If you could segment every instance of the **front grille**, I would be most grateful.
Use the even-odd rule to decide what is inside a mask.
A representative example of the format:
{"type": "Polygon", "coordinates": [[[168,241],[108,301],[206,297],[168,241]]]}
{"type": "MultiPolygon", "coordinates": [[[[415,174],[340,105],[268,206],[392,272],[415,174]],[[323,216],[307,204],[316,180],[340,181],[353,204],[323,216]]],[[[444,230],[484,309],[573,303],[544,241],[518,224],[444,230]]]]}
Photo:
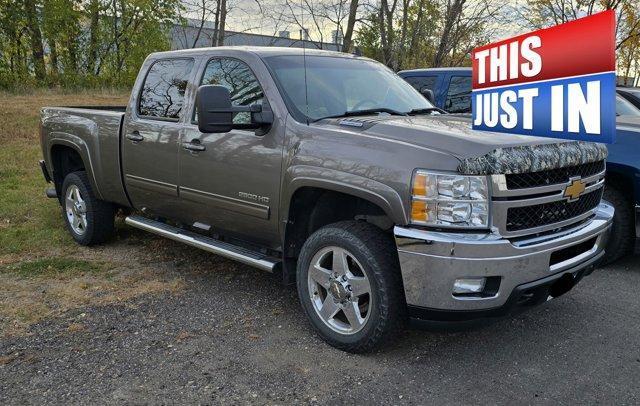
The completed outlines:
{"type": "Polygon", "coordinates": [[[506,230],[511,232],[544,226],[572,219],[590,211],[594,209],[599,205],[602,195],[603,188],[599,189],[581,196],[578,201],[570,202],[564,200],[530,206],[516,207],[512,207],[507,210],[507,215],[506,230]]]}
{"type": "Polygon", "coordinates": [[[529,173],[515,174],[506,174],[507,189],[522,189],[562,183],[568,182],[570,178],[579,176],[585,178],[600,173],[605,170],[605,165],[604,161],[598,161],[574,166],[529,173]]]}

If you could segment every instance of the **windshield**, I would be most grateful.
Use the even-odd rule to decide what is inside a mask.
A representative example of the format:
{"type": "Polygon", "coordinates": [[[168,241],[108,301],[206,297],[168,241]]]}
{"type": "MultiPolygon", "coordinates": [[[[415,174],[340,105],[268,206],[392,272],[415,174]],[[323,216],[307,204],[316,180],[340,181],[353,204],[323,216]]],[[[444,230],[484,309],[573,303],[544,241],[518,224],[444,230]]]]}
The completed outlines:
{"type": "Polygon", "coordinates": [[[393,114],[404,114],[417,110],[434,108],[431,104],[410,85],[382,64],[368,60],[326,56],[306,56],[306,64],[302,56],[277,56],[265,58],[267,64],[273,73],[291,113],[298,122],[315,121],[326,117],[349,115],[345,113],[363,110],[373,112],[378,111],[393,114]],[[305,64],[307,88],[305,92],[305,64]]]}
{"type": "Polygon", "coordinates": [[[621,96],[616,94],[616,114],[619,116],[640,116],[640,111],[628,101],[621,96]]]}

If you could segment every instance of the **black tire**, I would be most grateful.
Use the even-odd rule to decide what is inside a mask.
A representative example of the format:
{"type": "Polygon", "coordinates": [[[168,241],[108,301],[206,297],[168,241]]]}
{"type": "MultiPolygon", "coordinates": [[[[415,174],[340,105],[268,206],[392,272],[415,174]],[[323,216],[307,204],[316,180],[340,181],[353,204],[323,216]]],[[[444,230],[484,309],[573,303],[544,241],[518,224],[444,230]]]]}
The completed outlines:
{"type": "Polygon", "coordinates": [[[396,247],[392,237],[373,225],[363,222],[345,221],[328,225],[314,232],[303,245],[297,267],[297,287],[300,301],[305,312],[313,327],[326,342],[339,349],[354,353],[368,352],[383,343],[403,328],[406,320],[406,307],[396,247]],[[318,314],[310,297],[308,274],[311,262],[315,255],[328,247],[336,247],[346,250],[361,266],[369,281],[371,293],[368,297],[371,302],[368,317],[359,331],[348,334],[339,333],[328,327],[318,314]]]}
{"type": "Polygon", "coordinates": [[[635,241],[635,215],[632,203],[616,186],[606,185],[604,193],[604,199],[613,205],[615,209],[615,214],[609,239],[605,248],[605,254],[602,263],[604,265],[610,264],[627,255],[633,252],[635,241]]]}
{"type": "Polygon", "coordinates": [[[114,206],[110,203],[97,199],[94,194],[86,172],[82,171],[78,171],[69,174],[65,177],[61,192],[60,200],[62,207],[62,215],[68,230],[77,243],[87,246],[101,243],[109,239],[114,234],[114,225],[115,213],[114,206]],[[66,199],[67,193],[72,186],[77,187],[86,206],[86,226],[83,232],[77,232],[71,224],[67,211],[66,199]]]}

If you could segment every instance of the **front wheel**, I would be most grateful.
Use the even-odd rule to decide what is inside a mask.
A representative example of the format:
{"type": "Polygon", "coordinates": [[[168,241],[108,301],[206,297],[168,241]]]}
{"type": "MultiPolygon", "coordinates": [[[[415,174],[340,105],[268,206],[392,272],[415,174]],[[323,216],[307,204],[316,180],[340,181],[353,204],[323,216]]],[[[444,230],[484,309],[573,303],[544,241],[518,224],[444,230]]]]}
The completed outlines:
{"type": "Polygon", "coordinates": [[[112,204],[96,199],[85,171],[77,171],[69,174],[65,177],[62,188],[62,197],[61,201],[63,218],[70,233],[76,242],[82,245],[90,245],[102,243],[114,233],[114,224],[115,212],[112,204]]]}
{"type": "Polygon", "coordinates": [[[370,351],[402,328],[405,318],[405,304],[396,249],[392,237],[373,225],[362,222],[346,221],[325,226],[311,235],[303,246],[297,267],[297,285],[299,298],[308,318],[321,337],[331,345],[342,350],[356,353],[370,351]]]}

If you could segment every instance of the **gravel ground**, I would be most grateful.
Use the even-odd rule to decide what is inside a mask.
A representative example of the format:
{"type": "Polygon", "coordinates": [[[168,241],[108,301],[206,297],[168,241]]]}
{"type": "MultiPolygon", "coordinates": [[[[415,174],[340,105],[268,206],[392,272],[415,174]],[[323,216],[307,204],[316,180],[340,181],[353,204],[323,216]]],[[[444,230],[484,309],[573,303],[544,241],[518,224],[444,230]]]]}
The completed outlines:
{"type": "Polygon", "coordinates": [[[596,271],[570,293],[519,316],[464,331],[402,331],[393,344],[371,355],[350,355],[331,348],[314,335],[303,316],[294,290],[277,284],[276,277],[214,256],[175,246],[184,258],[192,254],[212,265],[204,270],[186,260],[162,260],[149,264],[161,273],[181,273],[187,286],[180,294],[142,296],[125,304],[83,308],[33,326],[27,335],[3,339],[0,343],[0,404],[191,403],[385,403],[396,404],[541,403],[640,404],[640,256],[636,255],[616,265],[596,271]]]}

